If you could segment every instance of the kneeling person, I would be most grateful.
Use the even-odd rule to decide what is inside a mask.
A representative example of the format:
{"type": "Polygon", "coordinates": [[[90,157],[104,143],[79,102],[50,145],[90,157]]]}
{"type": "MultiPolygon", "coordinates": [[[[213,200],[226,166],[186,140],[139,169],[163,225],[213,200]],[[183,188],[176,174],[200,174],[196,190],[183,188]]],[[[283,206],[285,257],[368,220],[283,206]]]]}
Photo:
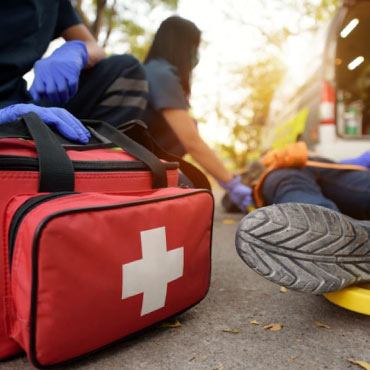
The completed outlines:
{"type": "Polygon", "coordinates": [[[47,124],[55,128],[68,139],[84,143],[88,142],[90,134],[77,118],[102,119],[116,126],[133,119],[140,119],[146,106],[148,88],[143,68],[136,59],[128,55],[118,55],[107,58],[88,29],[81,22],[69,0],[47,1],[35,1],[36,6],[29,6],[25,1],[15,2],[7,0],[0,5],[2,17],[0,29],[0,124],[13,121],[29,112],[35,112],[47,124]],[[40,60],[53,38],[62,37],[66,42],[48,57],[40,60]],[[34,67],[35,77],[31,87],[28,92],[23,75],[34,67]],[[6,14],[11,14],[11,17],[5,17],[6,14]]]}

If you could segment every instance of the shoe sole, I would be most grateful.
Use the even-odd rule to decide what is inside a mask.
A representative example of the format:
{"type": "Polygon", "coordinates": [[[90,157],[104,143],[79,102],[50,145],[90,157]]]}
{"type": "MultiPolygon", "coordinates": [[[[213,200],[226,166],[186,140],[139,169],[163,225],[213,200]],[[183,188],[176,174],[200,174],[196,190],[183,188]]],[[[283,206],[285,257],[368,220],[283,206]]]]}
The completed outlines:
{"type": "Polygon", "coordinates": [[[245,263],[255,271],[271,281],[291,289],[318,294],[336,291],[355,283],[370,282],[370,229],[366,228],[359,222],[339,213],[319,206],[293,203],[287,203],[262,208],[251,213],[241,221],[236,236],[236,245],[238,253],[245,263]]]}

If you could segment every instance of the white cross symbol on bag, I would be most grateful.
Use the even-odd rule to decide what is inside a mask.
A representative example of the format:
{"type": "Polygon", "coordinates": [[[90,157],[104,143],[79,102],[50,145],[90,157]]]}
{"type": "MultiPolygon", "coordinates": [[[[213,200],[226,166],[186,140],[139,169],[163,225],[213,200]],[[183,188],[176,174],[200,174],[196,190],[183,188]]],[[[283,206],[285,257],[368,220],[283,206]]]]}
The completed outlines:
{"type": "Polygon", "coordinates": [[[143,259],[122,265],[122,300],[134,296],[143,292],[143,298],[141,312],[142,316],[164,307],[167,294],[167,284],[183,276],[184,260],[184,248],[181,247],[167,252],[166,241],[166,231],[165,227],[161,227],[140,232],[143,259]]]}

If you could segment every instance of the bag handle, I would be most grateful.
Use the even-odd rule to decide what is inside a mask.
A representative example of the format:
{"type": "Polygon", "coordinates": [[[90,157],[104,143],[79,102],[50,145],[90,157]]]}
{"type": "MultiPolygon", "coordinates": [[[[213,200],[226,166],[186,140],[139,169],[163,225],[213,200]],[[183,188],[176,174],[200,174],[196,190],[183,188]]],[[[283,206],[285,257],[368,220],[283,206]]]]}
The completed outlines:
{"type": "Polygon", "coordinates": [[[154,154],[145,147],[104,121],[88,120],[84,120],[84,124],[91,130],[95,130],[100,135],[107,139],[116,146],[122,149],[147,165],[150,169],[153,175],[152,186],[154,188],[168,187],[166,167],[164,163],[154,154]]]}
{"type": "Polygon", "coordinates": [[[38,155],[39,169],[39,192],[46,192],[74,191],[74,173],[73,164],[51,130],[47,126],[35,113],[31,112],[25,115],[21,118],[25,124],[31,136],[35,143],[36,149],[38,155]]]}
{"type": "Polygon", "coordinates": [[[180,170],[182,171],[184,175],[188,177],[193,184],[195,188],[202,189],[206,189],[211,191],[211,186],[209,181],[205,175],[197,167],[190,163],[177,156],[167,152],[153,140],[152,145],[154,153],[159,157],[167,161],[178,162],[180,170]]]}
{"type": "Polygon", "coordinates": [[[135,126],[127,127],[129,125],[122,125],[118,128],[127,129],[128,135],[134,139],[135,141],[140,143],[147,148],[152,152],[158,157],[167,161],[172,162],[177,162],[182,173],[189,178],[193,184],[195,188],[202,189],[206,189],[211,190],[211,186],[209,181],[206,175],[194,165],[173,154],[168,152],[161,147],[150,134],[147,129],[145,124],[141,121],[137,121],[137,123],[135,126]]]}
{"type": "MultiPolygon", "coordinates": [[[[147,165],[151,171],[153,176],[152,183],[152,188],[162,188],[168,186],[167,177],[166,166],[157,156],[140,144],[112,126],[104,121],[90,120],[83,120],[83,122],[90,130],[92,134],[91,144],[83,145],[73,144],[51,131],[40,119],[35,113],[30,113],[26,115],[28,121],[32,121],[34,126],[39,128],[33,131],[48,132],[43,134],[45,137],[40,141],[48,143],[53,139],[53,144],[48,147],[48,155],[44,155],[43,150],[41,153],[43,163],[48,163],[47,158],[52,162],[53,158],[48,158],[51,152],[59,157],[55,160],[62,164],[61,151],[64,151],[63,147],[78,150],[97,148],[103,146],[107,147],[115,146],[119,147],[147,165]],[[37,125],[36,120],[43,125],[37,125]]],[[[16,121],[0,125],[0,138],[15,138],[34,139],[39,156],[40,156],[39,149],[43,144],[37,143],[30,131],[20,121],[16,121]]],[[[43,168],[42,185],[42,189],[56,188],[59,190],[49,190],[52,191],[74,191],[71,187],[72,180],[66,180],[62,181],[63,173],[58,173],[59,177],[51,178],[43,168]],[[56,187],[57,181],[60,181],[61,186],[56,187]],[[47,186],[48,181],[51,185],[47,186]]],[[[68,166],[64,165],[65,171],[68,166]]],[[[69,167],[73,169],[72,163],[69,167]]],[[[64,153],[69,162],[68,156],[64,153]]]]}

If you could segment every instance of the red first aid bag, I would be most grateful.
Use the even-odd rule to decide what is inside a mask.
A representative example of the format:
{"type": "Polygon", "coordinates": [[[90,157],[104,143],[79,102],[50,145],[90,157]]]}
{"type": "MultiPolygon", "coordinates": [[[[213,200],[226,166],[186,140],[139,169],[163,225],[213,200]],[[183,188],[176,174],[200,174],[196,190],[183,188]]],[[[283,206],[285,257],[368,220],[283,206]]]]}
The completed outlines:
{"type": "Polygon", "coordinates": [[[35,366],[41,367],[63,362],[96,350],[192,306],[204,297],[208,289],[210,269],[210,245],[213,203],[210,192],[176,187],[178,176],[177,163],[161,161],[150,152],[107,124],[91,121],[89,127],[94,136],[89,145],[81,146],[64,143],[64,149],[53,132],[32,113],[19,122],[0,126],[0,198],[2,242],[0,292],[0,358],[8,357],[24,349],[35,366]],[[21,140],[19,136],[32,140],[21,140]]]}
{"type": "Polygon", "coordinates": [[[10,202],[7,213],[8,227],[8,253],[10,269],[10,287],[13,299],[9,308],[10,316],[10,335],[24,348],[33,364],[39,367],[60,363],[89,353],[173,315],[181,312],[201,301],[208,291],[210,276],[210,249],[213,201],[208,191],[173,188],[169,188],[138,195],[107,195],[95,193],[58,193],[35,196],[18,196],[10,202]]]}

